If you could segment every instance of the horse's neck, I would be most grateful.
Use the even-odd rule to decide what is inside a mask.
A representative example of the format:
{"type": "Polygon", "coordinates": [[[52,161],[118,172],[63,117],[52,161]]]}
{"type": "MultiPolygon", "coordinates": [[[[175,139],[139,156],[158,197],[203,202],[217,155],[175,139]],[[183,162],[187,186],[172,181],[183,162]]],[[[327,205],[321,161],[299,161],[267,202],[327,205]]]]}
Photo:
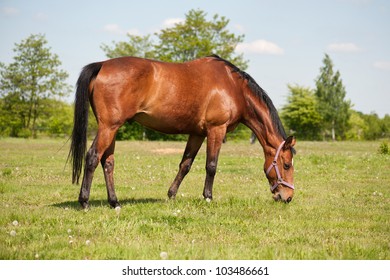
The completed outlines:
{"type": "Polygon", "coordinates": [[[265,155],[270,155],[275,153],[275,151],[283,140],[281,136],[275,127],[271,118],[268,106],[261,101],[257,97],[253,96],[249,96],[247,100],[251,107],[248,111],[248,116],[247,125],[249,126],[256,136],[263,148],[265,155]]]}

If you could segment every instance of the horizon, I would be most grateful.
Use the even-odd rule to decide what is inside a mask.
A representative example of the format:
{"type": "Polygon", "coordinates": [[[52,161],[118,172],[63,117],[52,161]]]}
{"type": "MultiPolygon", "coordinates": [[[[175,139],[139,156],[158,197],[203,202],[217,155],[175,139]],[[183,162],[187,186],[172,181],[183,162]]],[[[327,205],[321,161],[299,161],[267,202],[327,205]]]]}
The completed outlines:
{"type": "MultiPolygon", "coordinates": [[[[40,0],[32,2],[2,0],[0,4],[0,33],[3,41],[0,47],[0,62],[10,63],[14,57],[13,47],[32,34],[44,34],[52,53],[57,54],[62,63],[61,68],[69,74],[67,81],[73,88],[83,66],[90,63],[107,59],[101,48],[102,43],[112,46],[112,42],[126,41],[128,33],[141,36],[152,34],[183,20],[190,9],[198,9],[206,11],[208,21],[216,14],[229,20],[228,30],[238,35],[245,34],[244,42],[236,47],[236,53],[244,53],[244,59],[249,60],[249,64],[246,70],[269,95],[278,110],[286,103],[289,84],[315,88],[315,80],[319,74],[325,53],[329,54],[333,62],[335,71],[339,71],[347,93],[346,97],[355,105],[351,108],[365,114],[375,113],[381,118],[390,113],[389,105],[390,87],[389,79],[390,71],[390,1],[358,0],[304,1],[258,1],[244,0],[238,3],[234,1],[214,2],[204,1],[182,1],[176,0],[162,4],[156,0],[140,3],[123,2],[118,0],[113,0],[109,3],[102,1],[86,1],[78,2],[74,0],[58,2],[40,0]]],[[[72,101],[75,94],[71,94],[66,100],[72,101]]]]}

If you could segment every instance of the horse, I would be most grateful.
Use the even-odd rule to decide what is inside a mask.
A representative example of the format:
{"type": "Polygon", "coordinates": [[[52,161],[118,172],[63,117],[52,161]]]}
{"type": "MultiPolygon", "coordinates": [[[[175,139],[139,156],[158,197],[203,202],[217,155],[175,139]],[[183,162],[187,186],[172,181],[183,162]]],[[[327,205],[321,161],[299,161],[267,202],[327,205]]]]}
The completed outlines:
{"type": "Polygon", "coordinates": [[[182,63],[172,63],[133,57],[122,57],[89,64],[83,68],[77,81],[74,108],[74,125],[71,137],[71,144],[68,158],[72,160],[72,183],[78,183],[85,160],[84,172],[78,200],[83,208],[88,208],[90,192],[94,172],[100,161],[103,168],[109,204],[115,208],[120,206],[114,188],[114,161],[115,139],[118,129],[126,122],[135,121],[148,128],[167,134],[188,134],[188,140],[180,163],[178,172],[168,191],[168,198],[174,199],[181,183],[188,172],[203,142],[207,138],[206,174],[203,196],[208,201],[212,199],[213,183],[217,168],[219,152],[226,133],[233,131],[239,123],[243,123],[253,131],[263,148],[265,158],[264,171],[270,185],[270,190],[275,201],[291,202],[294,194],[293,171],[293,156],[296,139],[292,136],[287,137],[279,116],[270,98],[251,76],[230,62],[216,55],[213,55],[182,63]],[[98,125],[97,134],[87,152],[87,133],[89,106],[91,106],[98,125]]]}

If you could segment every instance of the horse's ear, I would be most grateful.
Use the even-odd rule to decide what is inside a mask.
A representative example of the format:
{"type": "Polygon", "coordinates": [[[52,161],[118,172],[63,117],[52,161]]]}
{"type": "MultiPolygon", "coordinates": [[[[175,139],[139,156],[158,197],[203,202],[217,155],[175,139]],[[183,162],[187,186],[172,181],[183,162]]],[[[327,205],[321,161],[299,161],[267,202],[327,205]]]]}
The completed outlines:
{"type": "Polygon", "coordinates": [[[296,143],[296,138],[293,136],[289,136],[285,141],[283,148],[283,150],[293,149],[293,148],[296,143]]]}

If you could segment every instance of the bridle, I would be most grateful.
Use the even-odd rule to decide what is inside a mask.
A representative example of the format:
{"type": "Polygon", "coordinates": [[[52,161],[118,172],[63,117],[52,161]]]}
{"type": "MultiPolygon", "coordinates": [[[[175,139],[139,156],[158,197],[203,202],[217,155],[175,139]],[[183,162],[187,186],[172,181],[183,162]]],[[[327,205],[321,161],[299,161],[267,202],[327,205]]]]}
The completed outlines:
{"type": "Polygon", "coordinates": [[[277,160],[279,156],[279,154],[282,148],[285,143],[285,141],[283,141],[279,146],[276,153],[273,161],[266,171],[266,175],[268,176],[273,167],[274,168],[277,175],[277,180],[274,185],[272,185],[270,184],[271,193],[272,192],[276,189],[279,184],[283,185],[289,188],[295,190],[294,185],[291,184],[283,180],[283,178],[282,178],[277,164],[277,160]]]}

